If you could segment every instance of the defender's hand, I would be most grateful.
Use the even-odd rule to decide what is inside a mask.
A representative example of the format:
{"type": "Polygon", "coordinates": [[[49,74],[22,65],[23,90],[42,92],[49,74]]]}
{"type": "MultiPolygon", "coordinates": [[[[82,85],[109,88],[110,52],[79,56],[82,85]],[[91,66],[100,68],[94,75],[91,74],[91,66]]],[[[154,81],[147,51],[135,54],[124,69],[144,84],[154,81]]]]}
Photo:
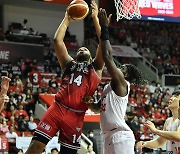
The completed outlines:
{"type": "Polygon", "coordinates": [[[144,148],[146,144],[144,141],[141,141],[136,144],[136,149],[140,152],[142,152],[142,148],[144,148]]]}
{"type": "Polygon", "coordinates": [[[107,14],[104,8],[103,10],[102,7],[99,11],[99,14],[98,14],[100,26],[109,26],[111,19],[112,14],[110,14],[107,18],[107,14]]]}
{"type": "Polygon", "coordinates": [[[94,98],[91,96],[85,96],[83,99],[83,101],[87,104],[92,104],[94,102],[94,98]]]}
{"type": "Polygon", "coordinates": [[[155,126],[152,122],[148,120],[145,124],[147,127],[148,125],[148,127],[152,133],[156,134],[157,132],[157,130],[155,126]]]}

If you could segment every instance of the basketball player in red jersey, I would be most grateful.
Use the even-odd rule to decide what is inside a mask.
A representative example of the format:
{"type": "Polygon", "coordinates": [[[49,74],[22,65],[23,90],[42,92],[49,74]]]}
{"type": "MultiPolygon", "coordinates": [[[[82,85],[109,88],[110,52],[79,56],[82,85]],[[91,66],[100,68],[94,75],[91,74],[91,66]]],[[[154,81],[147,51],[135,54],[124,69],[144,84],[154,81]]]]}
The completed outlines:
{"type": "MultiPolygon", "coordinates": [[[[42,118],[35,132],[34,136],[28,149],[26,154],[34,154],[41,153],[47,144],[56,134],[59,130],[59,141],[61,145],[60,154],[76,154],[78,149],[80,149],[80,142],[83,123],[85,113],[88,108],[88,104],[83,101],[84,96],[92,96],[97,88],[98,84],[99,84],[104,64],[102,57],[101,51],[101,47],[98,45],[96,56],[93,61],[90,52],[86,47],[82,47],[77,51],[76,60],[75,60],[69,55],[66,47],[63,41],[67,28],[71,20],[66,12],[65,16],[63,20],[57,30],[55,34],[54,43],[56,54],[61,67],[63,73],[62,82],[60,88],[55,97],[55,101],[50,107],[42,118]]],[[[98,17],[98,9],[96,3],[92,0],[92,16],[98,37],[99,39],[100,33],[100,29],[98,17]]]]}
{"type": "Polygon", "coordinates": [[[9,86],[9,82],[12,80],[10,78],[3,76],[2,79],[1,84],[0,99],[0,113],[4,107],[4,103],[9,100],[9,96],[8,98],[7,93],[9,86]]]}

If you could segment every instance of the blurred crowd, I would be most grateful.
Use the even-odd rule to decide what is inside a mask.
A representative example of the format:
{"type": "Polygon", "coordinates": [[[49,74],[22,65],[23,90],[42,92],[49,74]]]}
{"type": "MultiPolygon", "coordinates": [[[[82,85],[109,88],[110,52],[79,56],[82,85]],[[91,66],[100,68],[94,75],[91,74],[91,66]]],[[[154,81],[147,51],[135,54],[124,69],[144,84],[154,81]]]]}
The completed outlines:
{"type": "MultiPolygon", "coordinates": [[[[176,23],[151,22],[145,21],[132,21],[134,20],[128,21],[122,20],[119,22],[111,22],[109,30],[110,32],[110,40],[112,45],[125,45],[130,46],[141,55],[145,58],[158,69],[159,73],[159,75],[166,74],[180,74],[180,68],[179,64],[180,60],[180,24],[176,23]]],[[[97,41],[96,32],[90,31],[93,26],[91,19],[88,19],[85,24],[85,40],[93,40],[90,42],[93,42],[95,46],[97,41]]]]}

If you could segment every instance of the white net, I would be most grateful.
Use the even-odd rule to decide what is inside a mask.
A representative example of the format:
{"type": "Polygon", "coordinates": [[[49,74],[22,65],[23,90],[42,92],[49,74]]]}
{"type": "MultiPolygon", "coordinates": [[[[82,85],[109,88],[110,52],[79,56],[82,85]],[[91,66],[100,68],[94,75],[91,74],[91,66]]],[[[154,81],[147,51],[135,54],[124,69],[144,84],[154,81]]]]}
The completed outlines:
{"type": "Polygon", "coordinates": [[[114,0],[115,6],[116,7],[117,21],[118,21],[123,18],[129,19],[129,20],[133,18],[133,17],[137,17],[139,19],[141,18],[141,14],[138,6],[139,0],[114,0]]]}

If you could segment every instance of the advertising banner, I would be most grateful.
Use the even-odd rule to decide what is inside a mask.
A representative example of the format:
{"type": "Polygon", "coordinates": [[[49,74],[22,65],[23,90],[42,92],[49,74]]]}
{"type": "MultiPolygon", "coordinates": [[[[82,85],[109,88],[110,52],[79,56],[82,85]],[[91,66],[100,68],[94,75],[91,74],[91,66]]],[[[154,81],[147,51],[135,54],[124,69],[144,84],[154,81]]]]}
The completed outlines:
{"type": "Polygon", "coordinates": [[[37,59],[38,62],[42,62],[44,57],[44,47],[43,45],[31,44],[20,43],[10,42],[0,42],[0,64],[2,63],[13,62],[11,63],[15,62],[21,57],[25,59],[27,58],[30,59],[37,59]]]}
{"type": "Polygon", "coordinates": [[[180,22],[180,1],[178,0],[139,0],[139,5],[140,11],[142,15],[142,18],[148,20],[165,21],[176,22],[180,22]]]}

